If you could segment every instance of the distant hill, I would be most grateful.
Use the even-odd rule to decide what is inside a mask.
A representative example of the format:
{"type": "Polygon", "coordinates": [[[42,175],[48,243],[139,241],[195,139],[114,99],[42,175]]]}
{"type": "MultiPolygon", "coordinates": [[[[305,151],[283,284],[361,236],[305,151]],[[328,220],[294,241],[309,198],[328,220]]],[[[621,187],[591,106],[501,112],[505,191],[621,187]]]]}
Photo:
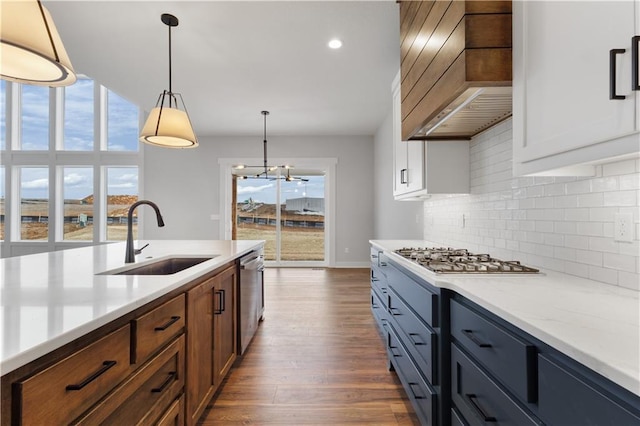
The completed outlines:
{"type": "MultiPolygon", "coordinates": [[[[138,201],[138,195],[111,195],[107,197],[107,205],[130,205],[138,201]]],[[[88,204],[94,204],[94,195],[90,195],[82,199],[83,203],[88,204]]]]}

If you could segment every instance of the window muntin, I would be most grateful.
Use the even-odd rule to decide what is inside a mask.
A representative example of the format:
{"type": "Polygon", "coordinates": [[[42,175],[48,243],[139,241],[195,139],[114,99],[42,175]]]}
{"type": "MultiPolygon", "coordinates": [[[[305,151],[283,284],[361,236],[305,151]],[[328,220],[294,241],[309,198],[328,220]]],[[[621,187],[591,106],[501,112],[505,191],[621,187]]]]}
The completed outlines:
{"type": "Polygon", "coordinates": [[[20,167],[20,240],[48,241],[49,229],[49,171],[48,167],[20,167]]]}
{"type": "Polygon", "coordinates": [[[138,151],[139,123],[139,109],[133,104],[118,95],[114,92],[109,90],[107,94],[107,103],[108,107],[107,120],[107,150],[112,151],[138,151]]]}
{"type": "Polygon", "coordinates": [[[87,79],[78,79],[75,84],[68,86],[64,89],[65,94],[64,113],[64,131],[63,144],[64,150],[83,151],[89,151],[93,150],[94,140],[94,84],[93,80],[87,79]]]}
{"type": "Polygon", "coordinates": [[[93,241],[94,206],[93,183],[93,167],[63,167],[63,212],[62,219],[64,240],[87,241],[93,241]]]}
{"type": "MultiPolygon", "coordinates": [[[[106,169],[107,181],[106,214],[107,240],[111,241],[118,240],[126,240],[127,222],[127,216],[129,207],[138,200],[138,167],[109,167],[106,169]]],[[[137,208],[133,216],[133,231],[134,239],[137,238],[137,208]]]]}
{"type": "Polygon", "coordinates": [[[0,80],[0,150],[6,150],[6,84],[5,80],[0,80]]]}
{"type": "Polygon", "coordinates": [[[50,131],[49,127],[50,111],[49,98],[51,90],[47,87],[21,85],[21,122],[20,145],[21,149],[26,151],[31,150],[49,150],[49,139],[50,131]]]}

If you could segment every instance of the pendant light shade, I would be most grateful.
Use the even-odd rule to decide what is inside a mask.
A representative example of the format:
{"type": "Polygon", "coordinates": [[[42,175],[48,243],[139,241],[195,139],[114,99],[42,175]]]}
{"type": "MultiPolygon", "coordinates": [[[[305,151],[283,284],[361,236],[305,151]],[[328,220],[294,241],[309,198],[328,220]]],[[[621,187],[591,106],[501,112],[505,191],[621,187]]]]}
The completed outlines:
{"type": "Polygon", "coordinates": [[[198,142],[192,127],[182,96],[178,93],[172,93],[171,41],[171,27],[178,26],[178,20],[175,16],[168,14],[162,14],[161,21],[169,27],[169,90],[165,90],[159,97],[155,107],[151,111],[142,130],[140,137],[140,141],[149,144],[169,148],[192,148],[198,146],[198,142]]]}
{"type": "Polygon", "coordinates": [[[73,84],[76,80],[76,76],[68,56],[63,45],[52,18],[47,9],[43,7],[39,0],[14,0],[0,2],[0,75],[2,79],[25,84],[56,87],[73,84]]]}

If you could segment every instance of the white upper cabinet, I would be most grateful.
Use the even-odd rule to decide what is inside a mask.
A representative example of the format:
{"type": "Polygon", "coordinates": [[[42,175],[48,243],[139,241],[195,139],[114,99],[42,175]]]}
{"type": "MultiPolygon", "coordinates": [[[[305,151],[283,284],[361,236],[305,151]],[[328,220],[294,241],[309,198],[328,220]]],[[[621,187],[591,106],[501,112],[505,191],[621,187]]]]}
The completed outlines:
{"type": "Polygon", "coordinates": [[[399,73],[392,85],[393,99],[393,121],[392,125],[394,154],[393,165],[393,195],[396,200],[423,200],[431,194],[469,193],[469,142],[465,140],[459,141],[403,141],[401,137],[401,103],[399,77],[399,73]]]}
{"type": "Polygon", "coordinates": [[[515,175],[537,174],[556,175],[588,175],[594,173],[594,164],[610,161],[617,157],[637,155],[640,150],[640,91],[632,91],[632,38],[640,33],[640,0],[621,1],[513,1],[513,117],[514,141],[513,154],[515,175]],[[619,99],[609,99],[613,95],[619,99]]]}

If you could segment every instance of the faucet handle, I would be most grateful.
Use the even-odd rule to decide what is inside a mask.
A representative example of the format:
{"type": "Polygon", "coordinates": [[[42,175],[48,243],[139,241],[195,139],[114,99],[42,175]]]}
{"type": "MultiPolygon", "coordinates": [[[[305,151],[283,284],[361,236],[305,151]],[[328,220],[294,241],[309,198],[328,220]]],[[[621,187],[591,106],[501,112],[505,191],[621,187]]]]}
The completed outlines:
{"type": "Polygon", "coordinates": [[[140,248],[138,249],[134,249],[134,254],[137,255],[141,253],[148,245],[149,247],[149,243],[146,244],[140,248]]]}

